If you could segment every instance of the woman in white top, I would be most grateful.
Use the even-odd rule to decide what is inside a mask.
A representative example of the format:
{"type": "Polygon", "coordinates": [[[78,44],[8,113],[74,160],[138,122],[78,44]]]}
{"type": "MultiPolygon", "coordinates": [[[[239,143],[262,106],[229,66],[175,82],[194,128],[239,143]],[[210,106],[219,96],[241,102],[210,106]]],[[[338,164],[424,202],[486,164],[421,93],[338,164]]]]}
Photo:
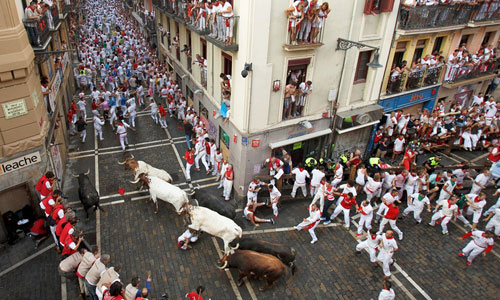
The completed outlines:
{"type": "Polygon", "coordinates": [[[360,164],[360,165],[357,170],[357,175],[355,181],[357,185],[356,186],[356,191],[359,192],[366,182],[365,181],[366,168],[365,168],[364,164],[360,164]]]}
{"type": "Polygon", "coordinates": [[[290,40],[290,44],[294,45],[298,45],[297,40],[296,42],[297,34],[297,28],[304,18],[304,5],[302,2],[298,1],[285,10],[285,14],[288,16],[289,22],[290,40]]]}

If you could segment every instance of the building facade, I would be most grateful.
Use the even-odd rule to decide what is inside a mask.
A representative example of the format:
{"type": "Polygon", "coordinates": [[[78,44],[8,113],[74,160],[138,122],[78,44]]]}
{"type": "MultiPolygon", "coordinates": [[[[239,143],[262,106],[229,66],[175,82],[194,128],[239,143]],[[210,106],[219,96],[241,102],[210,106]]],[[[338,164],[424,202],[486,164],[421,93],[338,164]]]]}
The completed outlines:
{"type": "MultiPolygon", "coordinates": [[[[67,155],[66,143],[68,137],[65,118],[75,88],[71,53],[65,51],[71,47],[68,16],[73,6],[71,1],[60,2],[55,1],[52,7],[42,8],[44,13],[36,20],[27,20],[24,13],[30,1],[1,1],[0,6],[1,21],[0,26],[0,103],[2,107],[0,113],[0,215],[10,211],[15,212],[27,205],[37,211],[39,199],[33,187],[44,172],[53,171],[58,179],[62,179],[67,155]]],[[[6,237],[5,226],[0,226],[0,240],[6,237]]],[[[59,186],[63,183],[58,181],[59,186]]]]}
{"type": "MultiPolygon", "coordinates": [[[[202,13],[195,25],[196,15],[186,1],[153,0],[157,26],[158,52],[175,75],[189,101],[200,113],[210,135],[217,143],[236,171],[234,188],[239,197],[246,194],[248,184],[254,175],[266,173],[262,166],[263,161],[274,153],[280,154],[282,148],[291,154],[293,162],[300,162],[309,157],[336,157],[339,152],[358,147],[364,149],[373,127],[380,119],[382,108],[377,104],[384,73],[384,68],[370,68],[366,65],[375,58],[375,52],[382,57],[388,57],[397,14],[392,7],[399,7],[399,1],[370,1],[360,0],[328,3],[330,13],[323,15],[321,28],[299,34],[300,28],[293,29],[293,21],[289,20],[285,12],[291,5],[302,2],[312,7],[311,2],[286,0],[272,1],[230,1],[234,16],[221,19],[224,32],[232,34],[232,41],[221,42],[215,35],[211,24],[203,25],[203,18],[209,15],[202,13]],[[287,102],[285,92],[286,85],[291,82],[302,83],[312,81],[312,91],[305,99],[303,107],[287,102]],[[220,74],[230,75],[231,96],[224,103],[230,102],[230,116],[227,123],[219,116],[225,112],[220,74]],[[347,48],[337,42],[339,38],[361,43],[367,46],[347,48]],[[298,107],[287,110],[287,104],[298,107]]],[[[293,5],[288,13],[295,14],[293,5]]]]}
{"type": "Polygon", "coordinates": [[[473,95],[481,92],[485,93],[488,86],[496,75],[498,63],[486,55],[481,56],[480,49],[489,47],[497,49],[499,38],[500,12],[498,2],[486,1],[471,5],[465,4],[404,7],[400,7],[398,23],[394,35],[394,40],[387,61],[384,79],[381,90],[379,104],[384,107],[384,112],[389,113],[396,110],[402,110],[406,113],[417,114],[426,109],[432,112],[437,101],[443,101],[448,109],[454,104],[468,105],[473,95]],[[457,49],[460,57],[470,56],[467,62],[454,63],[456,59],[454,54],[457,49]],[[425,67],[426,61],[438,61],[434,66],[425,67]],[[402,68],[405,61],[407,68],[402,68]],[[443,62],[439,63],[439,57],[443,62]]]}

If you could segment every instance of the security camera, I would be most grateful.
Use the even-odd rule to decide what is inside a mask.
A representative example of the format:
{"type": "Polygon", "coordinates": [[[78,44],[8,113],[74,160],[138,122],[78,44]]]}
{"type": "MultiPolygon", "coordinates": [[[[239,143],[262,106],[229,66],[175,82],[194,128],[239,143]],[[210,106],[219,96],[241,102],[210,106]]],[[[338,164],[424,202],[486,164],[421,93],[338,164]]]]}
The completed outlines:
{"type": "Polygon", "coordinates": [[[243,78],[246,78],[248,76],[248,72],[245,68],[244,70],[242,70],[241,74],[243,78]]]}
{"type": "Polygon", "coordinates": [[[248,64],[249,63],[245,63],[244,68],[241,73],[242,77],[245,78],[248,76],[248,72],[253,70],[252,67],[252,63],[248,64]]]}

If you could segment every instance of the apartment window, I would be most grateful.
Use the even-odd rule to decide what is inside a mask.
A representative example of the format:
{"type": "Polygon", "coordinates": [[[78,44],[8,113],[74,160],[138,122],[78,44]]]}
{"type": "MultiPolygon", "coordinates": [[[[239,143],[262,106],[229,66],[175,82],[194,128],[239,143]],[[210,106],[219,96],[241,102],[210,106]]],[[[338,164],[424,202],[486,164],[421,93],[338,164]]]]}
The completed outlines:
{"type": "Polygon", "coordinates": [[[192,46],[192,42],[191,31],[187,29],[186,28],[187,42],[188,47],[191,51],[192,46]]]}
{"type": "Polygon", "coordinates": [[[186,28],[187,41],[187,45],[188,49],[187,50],[183,49],[184,53],[187,57],[187,68],[190,73],[192,73],[192,52],[191,54],[192,48],[192,44],[191,31],[187,29],[186,28]]]}
{"type": "Polygon", "coordinates": [[[232,75],[232,57],[229,55],[223,52],[222,51],[223,65],[223,73],[226,75],[232,75]]]}
{"type": "Polygon", "coordinates": [[[201,100],[199,103],[199,112],[200,116],[204,116],[205,119],[208,120],[208,111],[205,106],[201,103],[201,100]]]}
{"type": "Polygon", "coordinates": [[[406,50],[407,42],[398,42],[396,46],[396,48],[393,60],[393,66],[397,66],[400,65],[404,58],[404,55],[406,50]]]}
{"type": "Polygon", "coordinates": [[[433,52],[433,53],[437,51],[437,52],[441,52],[442,42],[443,44],[444,37],[440,36],[442,37],[437,37],[434,44],[432,52],[433,52]]]}
{"type": "Polygon", "coordinates": [[[303,110],[308,98],[302,99],[301,98],[299,85],[305,81],[306,81],[307,70],[311,60],[310,58],[303,59],[293,60],[288,61],[288,69],[287,74],[286,85],[293,85],[292,90],[295,90],[295,92],[285,93],[282,118],[284,120],[295,117],[303,116],[303,110]],[[291,102],[291,96],[294,96],[295,102],[291,102]]]}
{"type": "Polygon", "coordinates": [[[426,45],[426,41],[428,40],[418,40],[417,43],[415,51],[413,57],[412,62],[420,62],[421,57],[422,59],[424,49],[426,45]]]}
{"type": "Polygon", "coordinates": [[[393,9],[394,4],[394,0],[366,0],[364,9],[364,13],[367,14],[378,14],[382,12],[391,12],[393,9]]]}
{"type": "Polygon", "coordinates": [[[459,47],[462,45],[463,45],[467,48],[468,45],[471,40],[472,42],[472,34],[467,34],[469,35],[463,35],[460,42],[459,47]]]}
{"type": "Polygon", "coordinates": [[[179,28],[179,24],[176,22],[175,24],[176,34],[174,38],[176,42],[176,44],[174,45],[176,49],[176,57],[180,62],[180,43],[179,28]]]}
{"type": "Polygon", "coordinates": [[[490,42],[491,37],[492,33],[493,32],[486,32],[482,42],[482,46],[485,47],[487,47],[490,42]]]}
{"type": "Polygon", "coordinates": [[[201,53],[202,57],[206,59],[207,57],[207,43],[205,39],[200,38],[201,49],[201,53]]]}
{"type": "Polygon", "coordinates": [[[361,83],[366,82],[367,75],[368,71],[368,67],[367,65],[370,61],[373,51],[364,51],[359,53],[358,60],[355,73],[354,83],[361,83]]]}
{"type": "Polygon", "coordinates": [[[220,142],[222,142],[229,150],[230,144],[230,140],[229,135],[221,128],[223,127],[219,127],[219,136],[220,142]]]}
{"type": "Polygon", "coordinates": [[[167,16],[167,39],[169,50],[171,46],[171,27],[170,20],[167,16]]]}

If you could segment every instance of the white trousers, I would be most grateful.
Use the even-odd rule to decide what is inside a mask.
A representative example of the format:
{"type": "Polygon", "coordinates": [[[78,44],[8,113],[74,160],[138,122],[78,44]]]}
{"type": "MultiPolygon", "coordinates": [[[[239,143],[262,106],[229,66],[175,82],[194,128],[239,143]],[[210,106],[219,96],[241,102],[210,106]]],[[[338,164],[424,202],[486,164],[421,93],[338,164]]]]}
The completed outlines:
{"type": "Polygon", "coordinates": [[[84,131],[78,132],[80,133],[80,137],[83,143],[85,142],[86,136],[87,135],[86,130],[82,130],[84,131]]]}
{"type": "Polygon", "coordinates": [[[409,205],[403,212],[403,216],[407,216],[410,212],[413,212],[414,219],[418,222],[420,222],[422,221],[421,216],[420,216],[422,212],[424,207],[418,207],[414,205],[409,205]]]}
{"type": "Polygon", "coordinates": [[[319,185],[312,185],[311,183],[310,188],[310,193],[311,197],[314,197],[315,196],[317,191],[319,187],[319,185]]]}
{"type": "Polygon", "coordinates": [[[199,169],[199,163],[200,157],[202,162],[202,163],[207,171],[209,170],[208,164],[206,160],[206,155],[204,151],[198,153],[195,158],[195,168],[198,169],[199,169]]]}
{"type": "Polygon", "coordinates": [[[342,181],[342,178],[335,178],[335,179],[331,181],[331,185],[335,188],[336,188],[338,184],[342,181]]]}
{"type": "Polygon", "coordinates": [[[490,231],[494,230],[494,232],[496,236],[500,236],[500,222],[499,222],[494,219],[490,219],[490,220],[486,225],[485,229],[488,231],[490,231]]]}
{"type": "Polygon", "coordinates": [[[373,262],[371,263],[376,262],[376,252],[375,248],[370,247],[367,240],[362,242],[356,245],[356,251],[360,252],[361,251],[364,249],[368,249],[366,250],[368,251],[370,256],[370,261],[373,262]]]}
{"type": "Polygon", "coordinates": [[[186,178],[187,180],[191,180],[190,169],[191,171],[192,164],[186,163],[186,178]]]}
{"type": "Polygon", "coordinates": [[[323,212],[324,202],[324,196],[322,191],[318,191],[315,195],[309,206],[310,207],[311,205],[316,203],[319,198],[320,201],[320,211],[323,212]]]}
{"type": "Polygon", "coordinates": [[[386,219],[388,218],[383,218],[380,224],[379,230],[378,232],[379,234],[382,233],[386,224],[389,223],[391,228],[399,235],[403,234],[402,233],[400,229],[396,226],[396,220],[386,219]]]}
{"type": "Polygon", "coordinates": [[[95,135],[100,137],[98,138],[101,140],[103,140],[102,133],[102,128],[98,129],[96,127],[95,131],[96,129],[95,135]]]}
{"type": "Polygon", "coordinates": [[[360,218],[357,230],[358,235],[359,234],[361,234],[363,230],[363,226],[365,227],[367,232],[372,228],[371,223],[373,216],[372,212],[371,214],[367,215],[361,215],[360,218]]]}
{"type": "Polygon", "coordinates": [[[345,227],[350,227],[350,209],[347,209],[340,205],[336,207],[333,213],[330,217],[331,220],[335,219],[338,215],[342,212],[344,216],[345,227]]]}
{"type": "Polygon", "coordinates": [[[271,198],[270,200],[272,209],[273,209],[273,213],[275,217],[277,217],[279,212],[278,213],[277,201],[273,201],[275,200],[271,198]]]}
{"type": "Polygon", "coordinates": [[[151,116],[153,120],[154,120],[157,125],[158,123],[158,112],[154,111],[151,111],[151,116]]]}
{"type": "Polygon", "coordinates": [[[385,250],[381,249],[378,254],[377,259],[378,261],[382,263],[382,267],[384,275],[387,276],[391,276],[390,267],[390,266],[393,262],[392,256],[394,255],[391,253],[386,252],[385,250]]]}
{"type": "Polygon", "coordinates": [[[448,233],[447,225],[451,219],[451,216],[445,218],[441,211],[439,211],[434,214],[433,215],[431,219],[430,225],[434,226],[437,221],[441,219],[442,219],[441,224],[443,234],[444,233],[448,233]]]}
{"type": "Polygon", "coordinates": [[[377,209],[376,218],[377,221],[380,220],[381,217],[385,215],[388,209],[388,206],[384,203],[382,202],[380,205],[378,211],[377,209]]]}
{"type": "Polygon", "coordinates": [[[223,184],[224,188],[223,193],[225,200],[228,201],[230,200],[231,190],[232,190],[233,182],[232,180],[227,180],[225,179],[223,184]]]}
{"type": "Polygon", "coordinates": [[[54,240],[55,244],[59,247],[59,242],[56,235],[55,230],[56,230],[56,226],[50,226],[50,230],[54,240]]]}
{"type": "Polygon", "coordinates": [[[462,249],[462,253],[466,255],[468,261],[471,262],[480,254],[487,249],[478,246],[473,242],[475,241],[471,241],[462,249]]]}
{"type": "Polygon", "coordinates": [[[130,144],[128,142],[127,134],[125,133],[123,134],[119,134],[119,138],[121,146],[123,151],[125,151],[125,145],[126,145],[130,144]]]}
{"type": "Polygon", "coordinates": [[[131,114],[130,116],[129,114],[129,121],[131,126],[135,128],[135,114],[131,114]]]}
{"type": "Polygon", "coordinates": [[[296,193],[298,188],[300,187],[302,191],[304,197],[308,196],[307,195],[307,191],[306,184],[304,183],[300,184],[296,182],[294,182],[294,183],[291,195],[293,199],[294,198],[295,198],[296,193]]]}
{"type": "MultiPolygon", "coordinates": [[[[312,241],[316,241],[318,240],[316,235],[314,231],[317,226],[318,226],[319,222],[318,220],[313,227],[309,229],[308,230],[309,233],[312,239],[312,241]]],[[[310,222],[306,221],[304,222],[302,222],[296,226],[297,230],[303,230],[301,229],[311,224],[310,222]]]]}

